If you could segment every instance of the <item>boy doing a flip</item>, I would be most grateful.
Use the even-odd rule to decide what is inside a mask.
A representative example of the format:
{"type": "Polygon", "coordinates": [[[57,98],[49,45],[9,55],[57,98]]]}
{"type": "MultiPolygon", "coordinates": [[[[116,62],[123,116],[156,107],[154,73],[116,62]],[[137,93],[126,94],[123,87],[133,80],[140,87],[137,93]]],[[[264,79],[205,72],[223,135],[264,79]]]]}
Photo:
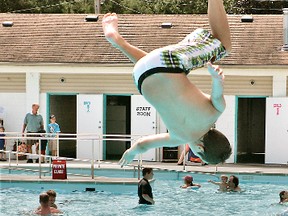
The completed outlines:
{"type": "Polygon", "coordinates": [[[208,0],[208,16],[211,33],[206,30],[198,29],[188,35],[179,43],[161,48],[148,53],[130,44],[122,37],[118,31],[118,16],[114,13],[108,13],[103,17],[102,24],[105,37],[110,43],[128,57],[131,61],[135,63],[133,74],[134,80],[140,93],[144,96],[147,101],[155,107],[168,129],[169,133],[158,134],[144,137],[136,141],[123,155],[119,163],[123,166],[131,162],[137,154],[143,153],[152,148],[164,147],[173,147],[188,143],[193,152],[197,155],[205,162],[212,164],[223,162],[231,155],[231,148],[228,140],[223,134],[215,129],[212,129],[214,124],[225,109],[225,101],[223,95],[223,87],[224,77],[222,69],[218,66],[212,65],[211,61],[219,60],[228,54],[231,49],[230,32],[226,14],[222,0],[208,0]],[[191,70],[205,65],[206,63],[212,78],[212,90],[211,95],[205,94],[192,83],[188,80],[187,75],[191,70]]]}

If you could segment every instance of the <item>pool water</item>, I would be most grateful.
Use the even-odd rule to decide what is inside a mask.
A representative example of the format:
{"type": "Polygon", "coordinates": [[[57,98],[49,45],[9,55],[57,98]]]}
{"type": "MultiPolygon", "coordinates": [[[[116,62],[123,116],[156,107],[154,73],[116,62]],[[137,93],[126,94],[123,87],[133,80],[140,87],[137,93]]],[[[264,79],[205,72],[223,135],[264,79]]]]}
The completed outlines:
{"type": "MultiPolygon", "coordinates": [[[[85,191],[69,192],[59,189],[56,190],[57,194],[56,204],[64,213],[64,215],[75,216],[83,215],[88,216],[97,215],[101,216],[116,215],[176,215],[236,215],[251,216],[280,215],[288,209],[288,205],[279,205],[279,192],[287,189],[288,184],[283,182],[281,183],[261,183],[245,181],[242,182],[240,177],[240,187],[246,191],[239,193],[219,193],[216,186],[207,182],[208,179],[215,179],[215,177],[207,175],[193,175],[195,183],[199,183],[203,186],[197,190],[193,190],[181,189],[182,180],[173,178],[169,179],[167,175],[156,171],[154,176],[156,180],[153,184],[153,190],[155,206],[138,206],[137,186],[135,186],[135,191],[125,192],[120,193],[96,191],[97,192],[83,192],[85,191]],[[160,177],[157,178],[158,173],[160,177]]],[[[31,213],[38,205],[38,196],[42,191],[38,189],[33,189],[33,187],[26,188],[24,182],[23,187],[5,188],[1,187],[0,193],[1,215],[34,215],[31,213]]]]}

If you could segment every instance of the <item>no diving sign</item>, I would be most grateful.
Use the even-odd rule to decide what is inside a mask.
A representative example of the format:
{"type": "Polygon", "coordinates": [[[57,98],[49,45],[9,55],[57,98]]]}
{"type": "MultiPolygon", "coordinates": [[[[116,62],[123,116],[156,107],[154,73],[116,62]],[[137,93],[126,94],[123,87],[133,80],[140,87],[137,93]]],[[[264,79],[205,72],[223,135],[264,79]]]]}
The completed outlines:
{"type": "Polygon", "coordinates": [[[67,179],[66,162],[65,160],[53,160],[52,165],[52,179],[67,179]]]}

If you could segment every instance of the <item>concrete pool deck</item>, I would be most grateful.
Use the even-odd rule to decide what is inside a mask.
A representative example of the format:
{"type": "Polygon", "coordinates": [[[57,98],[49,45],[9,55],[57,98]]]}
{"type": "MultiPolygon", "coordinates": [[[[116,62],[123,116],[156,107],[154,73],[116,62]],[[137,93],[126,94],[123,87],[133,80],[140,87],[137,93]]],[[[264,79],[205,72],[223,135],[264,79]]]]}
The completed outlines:
{"type": "MultiPolygon", "coordinates": [[[[185,172],[189,172],[213,174],[220,174],[224,173],[229,174],[247,174],[270,175],[276,175],[287,176],[288,180],[288,165],[270,165],[248,164],[222,164],[217,166],[213,165],[209,165],[201,166],[200,164],[187,162],[189,163],[185,167],[185,172]]],[[[138,178],[119,178],[99,176],[95,176],[93,180],[90,175],[68,175],[67,180],[62,180],[52,179],[50,175],[49,176],[41,175],[41,179],[38,175],[21,175],[13,174],[13,170],[11,174],[1,173],[0,178],[0,182],[13,182],[17,181],[30,182],[55,182],[84,183],[107,184],[138,184],[138,178]]],[[[143,161],[143,167],[151,167],[155,169],[164,170],[183,171],[183,166],[180,166],[175,163],[151,162],[143,161]]],[[[26,161],[18,161],[18,167],[15,160],[11,160],[11,168],[16,169],[27,170],[35,172],[39,172],[39,163],[26,163],[26,161]]],[[[137,170],[137,162],[131,163],[135,166],[128,166],[121,168],[116,161],[101,161],[100,166],[101,169],[116,169],[137,170]]],[[[68,174],[69,173],[69,168],[88,169],[92,168],[90,162],[67,161],[68,174]]],[[[8,161],[0,161],[0,168],[8,169],[9,165],[8,161]]],[[[49,168],[49,163],[45,163],[40,166],[44,168],[49,168]]],[[[96,162],[94,167],[98,170],[98,163],[96,162]]]]}

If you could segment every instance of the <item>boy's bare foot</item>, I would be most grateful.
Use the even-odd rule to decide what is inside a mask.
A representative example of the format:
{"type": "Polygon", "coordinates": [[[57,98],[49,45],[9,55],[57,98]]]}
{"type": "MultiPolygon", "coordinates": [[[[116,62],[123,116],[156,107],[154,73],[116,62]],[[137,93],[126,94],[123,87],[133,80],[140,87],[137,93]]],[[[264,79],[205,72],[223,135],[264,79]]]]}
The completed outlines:
{"type": "Polygon", "coordinates": [[[223,70],[218,66],[220,65],[214,65],[210,62],[207,63],[208,71],[212,77],[213,78],[222,82],[223,82],[225,77],[223,73],[223,70]]]}
{"type": "Polygon", "coordinates": [[[113,46],[118,47],[119,47],[120,43],[121,37],[118,31],[118,18],[116,14],[117,13],[108,13],[106,14],[105,14],[102,20],[102,26],[104,34],[106,38],[113,46]]]}

